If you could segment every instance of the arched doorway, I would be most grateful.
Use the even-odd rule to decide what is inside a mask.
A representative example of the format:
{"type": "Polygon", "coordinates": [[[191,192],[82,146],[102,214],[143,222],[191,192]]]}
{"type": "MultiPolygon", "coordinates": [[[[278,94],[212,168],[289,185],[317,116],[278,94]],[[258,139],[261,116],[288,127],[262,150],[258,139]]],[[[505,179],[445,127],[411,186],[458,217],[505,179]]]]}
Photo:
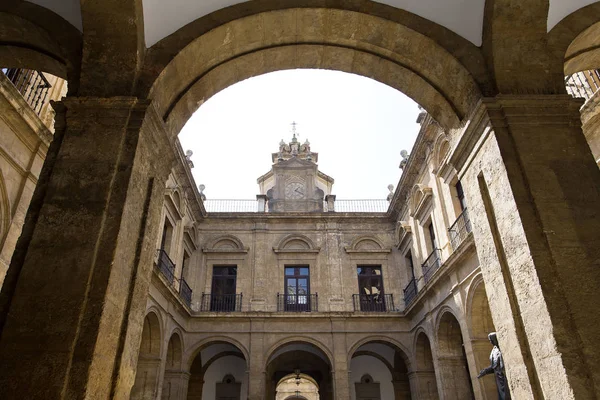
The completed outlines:
{"type": "Polygon", "coordinates": [[[451,400],[463,400],[474,399],[474,395],[470,378],[470,373],[465,353],[463,337],[459,323],[452,313],[446,311],[441,317],[438,329],[438,353],[441,381],[441,393],[443,393],[444,399],[451,400]]]}
{"type": "Polygon", "coordinates": [[[161,344],[160,323],[156,314],[151,312],[145,317],[142,335],[142,340],[138,359],[137,368],[134,385],[131,390],[131,400],[154,400],[157,396],[159,372],[161,361],[160,355],[161,353],[161,344]]]}
{"type": "Polygon", "coordinates": [[[417,335],[415,354],[416,354],[416,370],[414,371],[414,378],[419,395],[419,399],[426,400],[438,400],[439,396],[432,353],[429,339],[425,333],[422,332],[417,335]]]}
{"type": "Polygon", "coordinates": [[[168,344],[163,382],[161,396],[162,400],[171,400],[182,399],[185,393],[187,377],[187,373],[182,369],[182,342],[179,334],[175,333],[171,337],[168,344]]]}
{"type": "Polygon", "coordinates": [[[292,399],[315,400],[319,400],[319,386],[310,376],[301,373],[298,370],[297,373],[291,374],[284,377],[280,380],[276,387],[276,400],[288,400],[292,399]]]}
{"type": "Polygon", "coordinates": [[[371,341],[360,346],[351,356],[350,371],[350,393],[353,400],[373,399],[388,400],[408,400],[412,399],[408,374],[408,360],[404,352],[396,346],[388,342],[380,341],[371,341]]]}
{"type": "Polygon", "coordinates": [[[198,351],[191,364],[187,395],[187,400],[219,400],[223,399],[234,400],[246,399],[248,390],[247,363],[242,351],[233,344],[224,342],[212,342],[201,347],[198,351]]]}
{"type": "MultiPolygon", "coordinates": [[[[471,344],[476,368],[477,372],[490,365],[489,357],[492,347],[487,336],[491,332],[496,332],[491,315],[484,283],[480,280],[473,291],[468,314],[470,320],[471,336],[471,344]]],[[[497,399],[497,393],[495,381],[492,375],[478,380],[478,383],[481,387],[482,392],[485,399],[497,399]]]]}
{"type": "MultiPolygon", "coordinates": [[[[307,390],[311,385],[307,382],[311,382],[318,390],[318,399],[323,400],[334,400],[331,362],[326,354],[316,346],[310,343],[298,341],[285,344],[280,347],[273,352],[268,359],[266,370],[265,395],[265,400],[273,400],[277,399],[278,387],[287,380],[293,377],[295,381],[297,376],[301,376],[301,383],[305,384],[307,390]]],[[[305,398],[310,392],[302,393],[305,398]]],[[[292,393],[287,394],[289,397],[292,393]]]]}

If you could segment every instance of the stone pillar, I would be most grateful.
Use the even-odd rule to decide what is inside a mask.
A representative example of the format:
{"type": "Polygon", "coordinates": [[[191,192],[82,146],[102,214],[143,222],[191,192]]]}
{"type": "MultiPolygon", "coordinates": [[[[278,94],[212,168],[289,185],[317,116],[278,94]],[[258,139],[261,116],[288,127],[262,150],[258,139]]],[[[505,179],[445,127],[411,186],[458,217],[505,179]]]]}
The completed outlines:
{"type": "Polygon", "coordinates": [[[328,195],[324,197],[327,204],[327,211],[330,212],[335,212],[335,205],[336,195],[328,195]]]}
{"type": "Polygon", "coordinates": [[[57,106],[57,134],[40,177],[40,185],[34,194],[23,231],[0,296],[0,371],[0,385],[4,399],[115,398],[127,398],[133,385],[156,238],[162,204],[164,185],[173,155],[159,118],[148,102],[128,97],[124,98],[67,98],[57,106]]]}
{"type": "Polygon", "coordinates": [[[473,395],[471,387],[470,388],[471,382],[464,357],[458,356],[444,356],[439,358],[439,368],[442,386],[440,391],[443,396],[443,400],[460,400],[471,399],[473,395]]]}
{"type": "Polygon", "coordinates": [[[513,398],[523,399],[546,398],[594,398],[600,395],[600,341],[600,315],[596,312],[600,298],[600,173],[582,132],[579,111],[580,102],[565,95],[539,95],[535,96],[500,96],[494,99],[485,99],[473,115],[452,157],[452,163],[463,177],[476,244],[492,315],[503,353],[513,398]]]}
{"type": "Polygon", "coordinates": [[[436,376],[434,371],[416,371],[412,372],[409,372],[409,379],[412,390],[414,400],[438,400],[439,398],[436,381],[436,376]]]}
{"type": "Polygon", "coordinates": [[[410,384],[408,376],[405,375],[404,377],[399,377],[395,378],[392,382],[394,392],[395,400],[411,400],[411,391],[410,384]]]}
{"type": "Polygon", "coordinates": [[[350,377],[349,370],[348,347],[346,341],[347,321],[343,318],[336,318],[332,317],[331,320],[333,351],[332,379],[334,387],[334,399],[350,399],[350,389],[349,385],[350,377]]]}
{"type": "Polygon", "coordinates": [[[256,195],[257,203],[257,212],[261,212],[263,213],[268,211],[267,206],[268,197],[265,195],[256,195]]]}
{"type": "Polygon", "coordinates": [[[135,378],[135,383],[130,392],[130,400],[155,400],[157,397],[159,389],[159,381],[161,361],[159,358],[145,358],[138,360],[138,366],[135,378]]]}
{"type": "Polygon", "coordinates": [[[164,374],[164,379],[162,388],[161,399],[164,400],[187,400],[187,393],[188,383],[190,379],[190,374],[184,371],[180,371],[166,370],[164,374]]]}
{"type": "Polygon", "coordinates": [[[265,350],[264,339],[265,321],[261,318],[255,318],[251,322],[250,353],[248,363],[248,400],[264,400],[267,381],[273,377],[266,376],[265,366],[266,348],[265,350]]]}

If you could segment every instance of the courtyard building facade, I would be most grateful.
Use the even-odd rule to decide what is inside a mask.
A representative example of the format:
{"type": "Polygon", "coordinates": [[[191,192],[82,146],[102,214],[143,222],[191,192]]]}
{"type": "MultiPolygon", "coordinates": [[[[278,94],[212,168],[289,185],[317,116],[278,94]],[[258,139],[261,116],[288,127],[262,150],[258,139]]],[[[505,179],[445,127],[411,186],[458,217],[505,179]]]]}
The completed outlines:
{"type": "Polygon", "coordinates": [[[421,2],[272,2],[268,1],[214,2],[214,7],[178,0],[171,10],[161,10],[151,1],[110,0],[100,3],[18,1],[0,7],[1,204],[0,389],[6,399],[423,399],[494,399],[498,396],[492,376],[477,379],[478,372],[490,365],[488,333],[496,331],[513,399],[596,399],[600,393],[597,305],[600,282],[600,149],[597,58],[600,2],[580,0],[566,6],[556,0],[516,4],[503,0],[471,0],[470,8],[450,0],[446,9],[421,2]],[[274,162],[271,170],[258,178],[258,196],[249,210],[216,212],[192,178],[193,156],[184,152],[176,136],[194,111],[213,94],[238,81],[267,72],[293,68],[326,68],[367,76],[403,91],[426,109],[419,115],[420,131],[397,186],[382,208],[360,213],[346,208],[335,195],[334,178],[318,169],[319,153],[293,135],[263,154],[274,162]]]}

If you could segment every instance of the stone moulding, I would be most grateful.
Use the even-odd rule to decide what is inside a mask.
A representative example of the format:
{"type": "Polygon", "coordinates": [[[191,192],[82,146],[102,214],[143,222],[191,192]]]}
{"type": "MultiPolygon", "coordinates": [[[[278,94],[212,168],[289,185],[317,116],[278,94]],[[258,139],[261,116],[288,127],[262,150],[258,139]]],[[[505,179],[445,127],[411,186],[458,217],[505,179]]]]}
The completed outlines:
{"type": "Polygon", "coordinates": [[[201,250],[205,253],[248,253],[249,248],[244,246],[240,239],[232,235],[224,235],[218,237],[210,242],[208,246],[205,247],[201,250]]]}
{"type": "Polygon", "coordinates": [[[355,253],[391,253],[391,248],[385,248],[381,242],[377,238],[370,236],[361,236],[353,240],[351,246],[345,246],[344,249],[348,254],[355,253]]]}
{"type": "Polygon", "coordinates": [[[401,250],[406,244],[410,242],[410,239],[412,235],[412,228],[408,222],[404,221],[398,221],[396,231],[396,236],[397,240],[396,247],[401,250]]]}
{"type": "Polygon", "coordinates": [[[302,235],[293,234],[284,237],[277,246],[273,247],[273,251],[278,254],[281,253],[320,253],[320,247],[315,246],[314,242],[306,236],[302,235]]]}
{"type": "Polygon", "coordinates": [[[426,215],[428,210],[431,209],[433,196],[433,192],[431,188],[422,186],[417,184],[413,189],[413,202],[414,209],[411,216],[417,220],[421,221],[426,215]]]}

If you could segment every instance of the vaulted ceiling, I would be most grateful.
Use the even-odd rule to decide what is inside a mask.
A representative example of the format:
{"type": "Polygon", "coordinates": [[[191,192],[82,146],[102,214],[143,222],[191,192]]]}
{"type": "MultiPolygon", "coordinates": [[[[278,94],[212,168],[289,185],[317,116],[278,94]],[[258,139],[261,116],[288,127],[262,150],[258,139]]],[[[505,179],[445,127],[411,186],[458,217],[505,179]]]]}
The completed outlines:
{"type": "MultiPolygon", "coordinates": [[[[445,27],[468,40],[477,46],[481,46],[482,38],[485,0],[386,0],[378,2],[408,11],[445,27]]],[[[145,40],[147,48],[151,46],[187,24],[197,19],[223,8],[245,2],[236,0],[143,0],[145,40]]],[[[80,8],[80,0],[28,0],[31,2],[50,9],[64,18],[81,31],[83,26],[80,8]]],[[[549,9],[547,27],[549,31],[564,18],[573,12],[596,1],[592,0],[549,0],[550,5],[549,9]]]]}

